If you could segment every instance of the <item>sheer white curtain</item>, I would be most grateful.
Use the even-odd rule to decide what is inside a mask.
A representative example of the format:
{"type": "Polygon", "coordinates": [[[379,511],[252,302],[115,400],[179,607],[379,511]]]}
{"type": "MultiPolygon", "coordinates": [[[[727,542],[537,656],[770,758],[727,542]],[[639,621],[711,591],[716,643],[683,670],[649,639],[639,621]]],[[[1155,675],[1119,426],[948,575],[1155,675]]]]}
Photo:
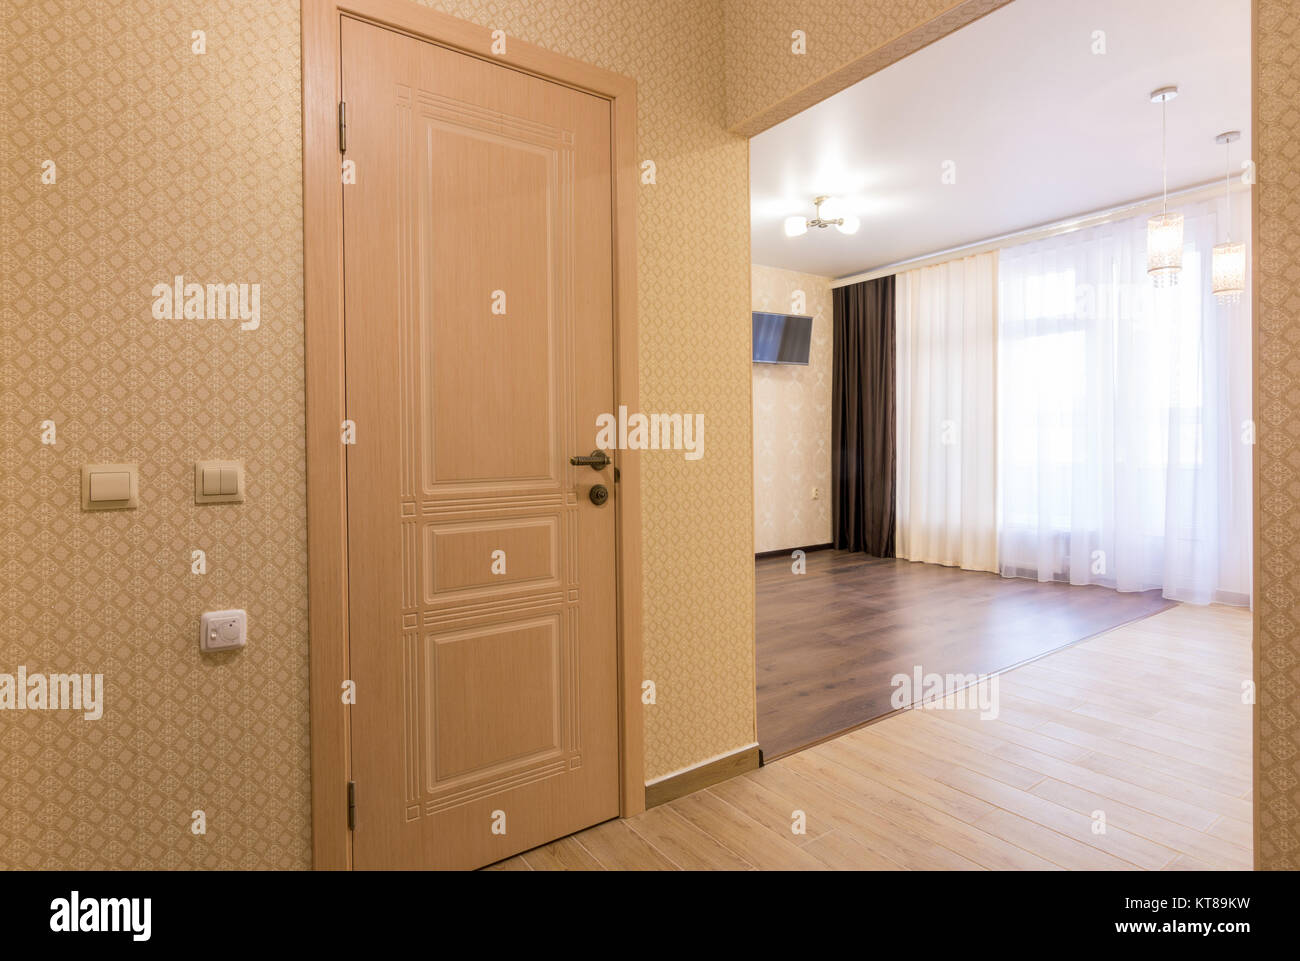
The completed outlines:
{"type": "Polygon", "coordinates": [[[896,555],[902,558],[975,570],[997,571],[995,386],[996,332],[995,294],[997,253],[990,253],[905,272],[896,279],[896,475],[896,555]]]}
{"type": "MultiPolygon", "coordinates": [[[[1134,590],[1160,588],[1169,599],[1249,604],[1251,584],[1250,294],[1233,307],[1220,306],[1211,293],[1211,250],[1225,228],[1222,199],[1180,208],[1185,216],[1183,268],[1177,287],[1154,290],[1145,273],[1146,217],[1134,218],[1002,250],[999,262],[998,398],[999,410],[999,557],[1002,574],[1134,590]]],[[[1248,237],[1245,197],[1234,197],[1234,238],[1248,237]]]]}

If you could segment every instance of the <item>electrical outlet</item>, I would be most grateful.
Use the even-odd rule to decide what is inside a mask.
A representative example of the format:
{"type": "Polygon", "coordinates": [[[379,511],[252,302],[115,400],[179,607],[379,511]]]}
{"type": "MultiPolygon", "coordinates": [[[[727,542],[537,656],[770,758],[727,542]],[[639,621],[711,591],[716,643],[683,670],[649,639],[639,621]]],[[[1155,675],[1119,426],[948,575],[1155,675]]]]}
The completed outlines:
{"type": "Polygon", "coordinates": [[[200,637],[200,647],[203,652],[218,652],[236,649],[245,646],[247,638],[247,616],[244,610],[227,610],[204,613],[201,618],[200,637]]]}
{"type": "Polygon", "coordinates": [[[821,489],[818,487],[813,487],[811,493],[812,500],[819,500],[821,497],[821,489]]]}

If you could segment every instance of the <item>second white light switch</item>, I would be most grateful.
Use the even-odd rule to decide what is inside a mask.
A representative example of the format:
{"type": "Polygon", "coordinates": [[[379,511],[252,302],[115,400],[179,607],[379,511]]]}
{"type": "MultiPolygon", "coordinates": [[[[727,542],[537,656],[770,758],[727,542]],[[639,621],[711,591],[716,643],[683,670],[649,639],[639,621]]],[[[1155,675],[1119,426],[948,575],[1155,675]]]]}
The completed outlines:
{"type": "Polygon", "coordinates": [[[195,501],[200,504],[215,503],[235,503],[244,501],[244,474],[242,462],[234,461],[200,461],[195,464],[195,501]]]}

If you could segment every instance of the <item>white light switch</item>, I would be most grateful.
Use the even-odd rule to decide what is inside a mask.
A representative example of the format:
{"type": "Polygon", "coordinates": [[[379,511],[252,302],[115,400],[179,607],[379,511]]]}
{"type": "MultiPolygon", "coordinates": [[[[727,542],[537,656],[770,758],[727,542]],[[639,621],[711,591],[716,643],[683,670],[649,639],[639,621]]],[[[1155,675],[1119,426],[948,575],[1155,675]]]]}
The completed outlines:
{"type": "Polygon", "coordinates": [[[226,610],[206,613],[201,615],[200,636],[200,647],[203,652],[218,652],[236,649],[245,646],[247,639],[247,616],[245,610],[226,610]]]}
{"type": "Polygon", "coordinates": [[[129,509],[138,507],[138,473],[136,464],[89,464],[82,467],[82,509],[89,511],[129,509]]]}

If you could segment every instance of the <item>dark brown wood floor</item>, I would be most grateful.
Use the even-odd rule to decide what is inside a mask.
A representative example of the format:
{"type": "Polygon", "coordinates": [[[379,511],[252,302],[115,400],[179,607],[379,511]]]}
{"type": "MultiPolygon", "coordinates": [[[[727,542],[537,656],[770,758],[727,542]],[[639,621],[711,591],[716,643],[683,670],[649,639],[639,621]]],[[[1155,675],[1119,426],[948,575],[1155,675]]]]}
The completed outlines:
{"type": "Polygon", "coordinates": [[[912,673],[917,664],[928,674],[992,674],[1120,625],[1175,606],[1155,592],[1121,593],[1097,586],[1074,587],[838,551],[809,552],[806,574],[793,575],[789,555],[757,560],[757,673],[758,739],[766,761],[785,755],[891,712],[892,676],[912,673]]]}

